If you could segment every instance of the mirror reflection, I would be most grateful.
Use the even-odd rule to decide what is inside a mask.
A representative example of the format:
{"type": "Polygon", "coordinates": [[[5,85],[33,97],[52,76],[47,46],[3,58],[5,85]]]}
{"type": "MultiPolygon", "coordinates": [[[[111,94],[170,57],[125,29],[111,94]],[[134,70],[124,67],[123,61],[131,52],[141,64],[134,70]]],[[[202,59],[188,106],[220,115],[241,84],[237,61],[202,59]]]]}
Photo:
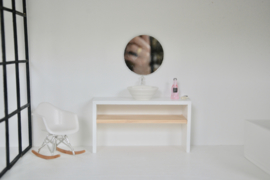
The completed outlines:
{"type": "Polygon", "coordinates": [[[129,69],[135,73],[141,75],[147,75],[152,73],[156,71],[161,65],[163,61],[164,52],[162,47],[158,40],[151,36],[145,35],[139,35],[141,36],[137,36],[130,40],[125,49],[125,50],[124,54],[125,62],[129,69]]]}

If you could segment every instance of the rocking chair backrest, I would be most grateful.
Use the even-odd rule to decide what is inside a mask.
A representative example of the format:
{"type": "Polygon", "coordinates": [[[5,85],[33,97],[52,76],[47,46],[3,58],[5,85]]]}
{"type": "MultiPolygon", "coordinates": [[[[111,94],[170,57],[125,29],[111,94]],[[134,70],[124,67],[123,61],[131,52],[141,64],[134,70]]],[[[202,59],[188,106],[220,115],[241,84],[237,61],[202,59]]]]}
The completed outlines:
{"type": "Polygon", "coordinates": [[[47,125],[49,126],[51,125],[55,125],[60,124],[61,120],[60,122],[61,116],[61,110],[60,110],[49,103],[44,102],[44,103],[39,104],[34,113],[35,114],[36,114],[45,118],[46,120],[47,125]]]}
{"type": "Polygon", "coordinates": [[[45,126],[40,129],[45,130],[52,134],[54,133],[65,134],[77,132],[79,129],[79,124],[77,115],[71,112],[65,111],[62,110],[57,108],[49,103],[44,102],[40,104],[39,104],[35,111],[34,110],[33,115],[35,115],[40,119],[42,120],[45,126]]]}

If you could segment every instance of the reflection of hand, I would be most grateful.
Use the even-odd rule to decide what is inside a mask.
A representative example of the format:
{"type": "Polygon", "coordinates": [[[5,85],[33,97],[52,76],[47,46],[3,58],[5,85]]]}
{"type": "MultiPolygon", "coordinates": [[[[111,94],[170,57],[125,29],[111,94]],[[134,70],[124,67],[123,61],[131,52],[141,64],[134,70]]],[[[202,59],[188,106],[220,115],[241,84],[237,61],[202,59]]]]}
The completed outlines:
{"type": "Polygon", "coordinates": [[[125,60],[129,61],[134,64],[133,69],[133,71],[138,74],[145,74],[143,75],[149,74],[151,73],[151,69],[149,65],[151,58],[150,50],[151,52],[150,41],[149,36],[145,35],[141,35],[143,36],[138,36],[132,39],[127,46],[125,52],[125,60]]]}

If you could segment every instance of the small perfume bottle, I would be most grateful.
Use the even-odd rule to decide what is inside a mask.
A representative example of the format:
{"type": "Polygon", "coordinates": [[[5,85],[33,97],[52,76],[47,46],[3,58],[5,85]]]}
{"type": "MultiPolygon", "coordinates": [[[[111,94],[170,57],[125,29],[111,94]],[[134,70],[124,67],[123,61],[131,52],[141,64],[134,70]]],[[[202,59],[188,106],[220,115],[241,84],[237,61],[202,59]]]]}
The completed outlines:
{"type": "Polygon", "coordinates": [[[177,78],[174,78],[173,81],[173,83],[171,91],[171,99],[175,100],[179,99],[179,91],[177,83],[177,78]]]}

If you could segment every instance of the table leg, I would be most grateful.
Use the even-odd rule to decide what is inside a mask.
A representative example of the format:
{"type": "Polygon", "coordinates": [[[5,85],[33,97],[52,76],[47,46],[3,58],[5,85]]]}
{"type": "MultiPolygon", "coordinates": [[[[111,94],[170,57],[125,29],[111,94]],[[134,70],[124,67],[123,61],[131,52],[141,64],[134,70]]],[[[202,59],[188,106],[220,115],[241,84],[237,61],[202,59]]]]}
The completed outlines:
{"type": "Polygon", "coordinates": [[[187,112],[188,110],[187,114],[187,118],[186,133],[186,152],[189,153],[190,151],[190,144],[191,128],[191,106],[189,103],[188,107],[187,112]]]}
{"type": "Polygon", "coordinates": [[[96,153],[96,149],[97,143],[96,141],[97,137],[96,138],[97,131],[96,133],[97,127],[96,119],[97,117],[97,110],[96,112],[97,108],[97,105],[95,104],[93,104],[92,119],[92,153],[96,153]]]}

